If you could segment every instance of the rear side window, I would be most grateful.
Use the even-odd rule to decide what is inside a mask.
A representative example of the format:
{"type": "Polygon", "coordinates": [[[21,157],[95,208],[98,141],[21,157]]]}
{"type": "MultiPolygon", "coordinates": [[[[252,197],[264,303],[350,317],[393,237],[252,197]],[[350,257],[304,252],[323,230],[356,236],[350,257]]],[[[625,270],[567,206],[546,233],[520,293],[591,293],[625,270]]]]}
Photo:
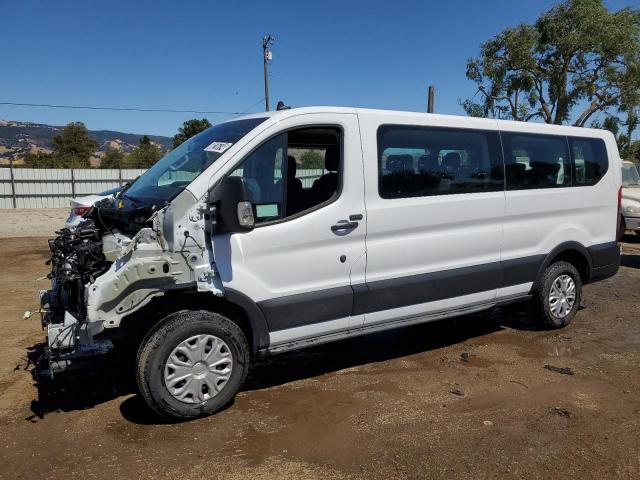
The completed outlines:
{"type": "Polygon", "coordinates": [[[506,186],[508,190],[554,188],[571,186],[571,163],[568,152],[566,137],[562,136],[557,136],[511,133],[502,133],[505,158],[506,186]]]}
{"type": "Polygon", "coordinates": [[[569,142],[574,165],[574,186],[583,186],[594,185],[604,176],[608,169],[608,159],[605,145],[603,139],[585,138],[569,138],[569,142]]]}
{"type": "Polygon", "coordinates": [[[384,125],[378,129],[378,149],[379,193],[382,198],[399,198],[498,191],[503,189],[503,167],[500,152],[500,141],[498,132],[414,126],[384,125]]]}

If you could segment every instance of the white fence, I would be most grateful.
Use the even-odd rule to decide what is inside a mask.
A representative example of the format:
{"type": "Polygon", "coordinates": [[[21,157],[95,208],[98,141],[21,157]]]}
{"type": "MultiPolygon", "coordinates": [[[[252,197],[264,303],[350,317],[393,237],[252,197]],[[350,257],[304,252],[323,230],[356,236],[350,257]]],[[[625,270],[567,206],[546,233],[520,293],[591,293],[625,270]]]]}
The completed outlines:
{"type": "MultiPolygon", "coordinates": [[[[0,208],[61,208],[68,207],[70,198],[86,195],[93,194],[114,188],[134,179],[147,170],[141,169],[52,169],[6,168],[2,167],[0,171],[0,208]]],[[[326,172],[321,169],[299,169],[296,176],[301,179],[304,188],[310,188],[315,180],[326,172]]]]}
{"type": "Polygon", "coordinates": [[[0,208],[53,208],[68,207],[70,198],[97,193],[114,188],[134,179],[146,171],[142,169],[58,169],[0,168],[0,208]]]}

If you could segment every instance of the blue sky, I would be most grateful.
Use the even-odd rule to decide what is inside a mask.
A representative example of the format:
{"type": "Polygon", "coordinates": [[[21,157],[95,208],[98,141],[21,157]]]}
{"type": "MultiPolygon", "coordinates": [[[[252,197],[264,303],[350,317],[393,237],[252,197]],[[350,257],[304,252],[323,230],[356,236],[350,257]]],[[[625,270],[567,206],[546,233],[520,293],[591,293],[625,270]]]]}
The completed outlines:
{"type": "MultiPolygon", "coordinates": [[[[550,0],[422,1],[264,1],[102,1],[0,0],[0,101],[35,103],[229,111],[261,111],[263,93],[261,39],[266,32],[276,36],[270,74],[272,106],[280,99],[291,105],[341,105],[421,111],[426,108],[426,85],[435,84],[437,113],[463,114],[458,100],[475,94],[474,84],[465,78],[466,59],[477,54],[481,43],[505,28],[521,22],[531,22],[554,3],[550,0]]],[[[0,118],[54,124],[82,121],[91,129],[110,129],[138,133],[173,135],[182,122],[195,116],[206,116],[215,124],[233,115],[119,112],[0,106],[0,118]]],[[[613,9],[637,4],[638,0],[608,0],[607,5],[613,9]]]]}

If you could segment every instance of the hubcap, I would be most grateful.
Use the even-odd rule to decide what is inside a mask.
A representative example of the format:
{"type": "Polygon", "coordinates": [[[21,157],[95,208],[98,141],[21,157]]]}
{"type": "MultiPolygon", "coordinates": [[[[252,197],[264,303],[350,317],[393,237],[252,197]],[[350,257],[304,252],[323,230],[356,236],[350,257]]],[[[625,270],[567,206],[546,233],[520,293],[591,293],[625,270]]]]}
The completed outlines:
{"type": "Polygon", "coordinates": [[[204,334],[191,337],[178,344],[172,351],[166,361],[164,372],[164,379],[165,385],[173,397],[184,403],[199,403],[204,402],[218,394],[224,388],[230,377],[233,366],[233,360],[231,352],[227,344],[221,339],[212,335],[204,334]]]}
{"type": "Polygon", "coordinates": [[[570,275],[562,274],[553,281],[548,300],[550,310],[554,317],[561,319],[565,318],[573,308],[576,298],[576,287],[573,279],[570,275]]]}

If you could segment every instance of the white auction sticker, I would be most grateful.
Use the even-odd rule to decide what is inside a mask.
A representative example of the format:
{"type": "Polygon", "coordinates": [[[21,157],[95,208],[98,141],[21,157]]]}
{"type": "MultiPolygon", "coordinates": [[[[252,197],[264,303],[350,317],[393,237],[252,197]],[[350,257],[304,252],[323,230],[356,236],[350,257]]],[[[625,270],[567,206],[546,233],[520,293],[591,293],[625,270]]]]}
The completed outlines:
{"type": "Polygon", "coordinates": [[[227,150],[227,149],[233,145],[232,143],[220,142],[213,142],[205,148],[204,147],[204,151],[218,153],[222,153],[227,150]]]}

